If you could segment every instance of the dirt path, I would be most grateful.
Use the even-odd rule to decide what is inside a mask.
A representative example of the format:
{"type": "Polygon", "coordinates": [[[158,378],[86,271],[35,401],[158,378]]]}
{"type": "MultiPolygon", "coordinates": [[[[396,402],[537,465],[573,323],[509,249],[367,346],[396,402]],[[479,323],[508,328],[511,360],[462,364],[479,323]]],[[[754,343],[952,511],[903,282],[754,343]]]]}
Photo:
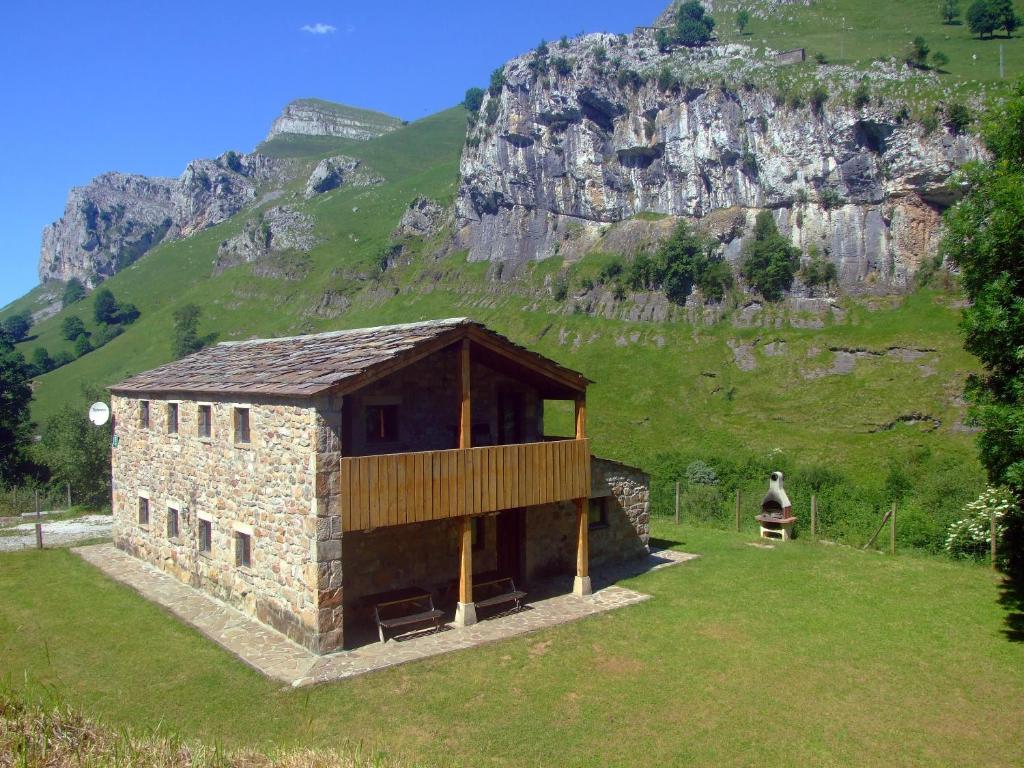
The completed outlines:
{"type": "MultiPolygon", "coordinates": [[[[112,519],[110,515],[91,514],[68,520],[43,522],[43,539],[45,547],[62,546],[93,539],[111,536],[112,519]]],[[[34,519],[8,528],[0,529],[0,552],[8,552],[36,546],[34,519]]]]}

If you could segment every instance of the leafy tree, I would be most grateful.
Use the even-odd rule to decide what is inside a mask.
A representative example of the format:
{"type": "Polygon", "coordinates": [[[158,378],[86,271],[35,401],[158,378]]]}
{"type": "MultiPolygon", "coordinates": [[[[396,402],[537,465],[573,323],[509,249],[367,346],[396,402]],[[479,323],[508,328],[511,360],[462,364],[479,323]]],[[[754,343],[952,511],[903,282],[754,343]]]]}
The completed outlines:
{"type": "Polygon", "coordinates": [[[736,13],[735,21],[737,30],[741,35],[745,34],[750,21],[750,13],[745,9],[741,9],[736,13]]]}
{"type": "Polygon", "coordinates": [[[781,300],[783,292],[790,287],[799,264],[800,251],[780,234],[770,211],[762,211],[756,218],[754,232],[754,240],[745,248],[741,268],[742,275],[752,287],[759,291],[769,302],[781,300]]]}
{"type": "Polygon", "coordinates": [[[94,340],[95,349],[101,347],[108,343],[115,338],[123,333],[123,326],[115,324],[111,325],[103,326],[97,333],[94,340]]]}
{"type": "Polygon", "coordinates": [[[38,376],[44,374],[50,371],[55,367],[47,349],[44,347],[38,347],[33,350],[32,365],[33,375],[38,376]]]}
{"type": "Polygon", "coordinates": [[[140,315],[138,308],[133,303],[127,302],[121,305],[120,303],[116,322],[126,325],[130,325],[136,321],[140,315]]]}
{"type": "MultiPolygon", "coordinates": [[[[1024,79],[1016,83],[1012,95],[983,121],[982,133],[992,161],[968,165],[962,173],[968,189],[963,199],[945,214],[946,229],[940,252],[960,268],[961,283],[969,301],[961,319],[965,348],[983,363],[984,374],[970,376],[966,390],[972,417],[983,429],[978,438],[981,460],[993,485],[1009,485],[1020,499],[1024,493],[1024,358],[1019,353],[1024,343],[1024,224],[1024,79]]],[[[1014,530],[1018,558],[1021,551],[1021,530],[1014,530]]]]}
{"type": "Polygon", "coordinates": [[[940,14],[944,24],[949,25],[956,24],[960,16],[960,9],[959,0],[940,0],[939,6],[940,14]]]}
{"type": "Polygon", "coordinates": [[[20,352],[16,351],[4,333],[0,333],[0,484],[11,485],[19,483],[29,471],[30,465],[27,456],[27,449],[31,440],[32,425],[30,419],[29,409],[32,393],[29,383],[32,373],[20,352]]]}
{"type": "Polygon", "coordinates": [[[917,35],[908,45],[904,57],[907,64],[918,67],[922,67],[926,66],[930,48],[923,36],[917,35]]]}
{"type": "Polygon", "coordinates": [[[1002,29],[1006,32],[1007,37],[1011,37],[1013,32],[1021,25],[1021,19],[1017,14],[1014,7],[1013,0],[987,0],[991,3],[993,11],[998,21],[997,27],[1002,29]]]}
{"type": "Polygon", "coordinates": [[[492,96],[498,96],[506,83],[504,67],[499,67],[491,73],[489,85],[489,91],[492,96]]]}
{"type": "Polygon", "coordinates": [[[484,97],[485,91],[478,87],[472,87],[466,90],[463,104],[468,111],[472,113],[476,113],[480,110],[484,97]]]}
{"type": "Polygon", "coordinates": [[[991,36],[1001,25],[1001,20],[991,0],[976,0],[967,10],[967,20],[970,31],[983,39],[986,35],[991,36]]]}
{"type": "Polygon", "coordinates": [[[676,41],[687,47],[694,47],[704,45],[710,40],[715,24],[713,17],[708,14],[699,0],[689,0],[681,5],[677,12],[677,16],[675,33],[676,41]]]}
{"type": "Polygon", "coordinates": [[[69,482],[74,489],[76,497],[89,504],[97,506],[105,506],[110,504],[110,483],[111,423],[98,427],[88,420],[88,407],[91,402],[105,399],[105,393],[100,389],[83,390],[83,394],[75,402],[67,404],[48,421],[41,438],[42,459],[50,471],[51,478],[59,487],[69,482]]]}
{"type": "Polygon", "coordinates": [[[947,55],[940,51],[936,51],[931,54],[931,62],[933,67],[937,70],[941,70],[949,63],[949,59],[947,55]]]}
{"type": "Polygon", "coordinates": [[[33,319],[30,311],[24,310],[5,319],[0,326],[10,342],[15,343],[22,341],[27,337],[33,324],[33,319]]]}
{"type": "Polygon", "coordinates": [[[114,295],[108,288],[103,288],[96,291],[93,299],[94,317],[97,322],[106,324],[116,322],[118,313],[118,304],[114,295]]]}
{"type": "Polygon", "coordinates": [[[69,352],[65,350],[62,350],[53,357],[53,365],[54,369],[64,366],[74,361],[74,356],[69,352]]]}
{"type": "Polygon", "coordinates": [[[201,313],[201,308],[193,303],[188,303],[175,309],[173,313],[174,330],[172,344],[172,351],[176,359],[196,352],[205,345],[205,340],[200,337],[198,331],[199,320],[201,313]]]}
{"type": "Polygon", "coordinates": [[[67,340],[72,341],[76,340],[79,336],[87,334],[85,326],[82,320],[77,316],[67,316],[62,322],[61,329],[63,337],[67,340]]]}
{"type": "Polygon", "coordinates": [[[81,357],[91,352],[93,348],[88,335],[82,334],[77,337],[74,344],[74,348],[76,357],[81,357]]]}
{"type": "Polygon", "coordinates": [[[62,307],[65,308],[85,297],[86,293],[84,286],[80,280],[76,278],[72,278],[66,283],[62,299],[62,307]]]}

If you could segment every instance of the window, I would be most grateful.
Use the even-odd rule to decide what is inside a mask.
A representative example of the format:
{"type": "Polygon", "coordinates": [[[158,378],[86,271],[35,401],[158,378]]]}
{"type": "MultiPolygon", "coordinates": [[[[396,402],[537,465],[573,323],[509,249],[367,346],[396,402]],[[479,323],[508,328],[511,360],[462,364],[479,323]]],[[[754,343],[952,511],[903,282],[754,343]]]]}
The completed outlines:
{"type": "Polygon", "coordinates": [[[366,442],[372,444],[397,442],[399,438],[398,417],[398,405],[367,405],[366,410],[366,442]]]}
{"type": "Polygon", "coordinates": [[[241,567],[249,567],[251,564],[251,535],[236,531],[235,534],[235,565],[241,567]]]}
{"type": "Polygon", "coordinates": [[[200,552],[208,554],[212,551],[212,521],[199,519],[199,544],[200,552]]]}
{"type": "Polygon", "coordinates": [[[212,409],[210,405],[200,405],[198,408],[198,435],[202,438],[210,438],[212,430],[212,409]]]}
{"type": "Polygon", "coordinates": [[[167,403],[167,434],[178,434],[178,403],[167,403]]]}
{"type": "Polygon", "coordinates": [[[143,497],[139,497],[138,502],[138,523],[141,525],[149,525],[149,499],[143,497]]]}
{"type": "Polygon", "coordinates": [[[607,527],[608,523],[608,505],[610,497],[590,498],[588,508],[588,516],[589,528],[592,529],[607,527]]]}
{"type": "Polygon", "coordinates": [[[248,408],[234,408],[234,439],[235,443],[250,443],[250,412],[248,408]]]}
{"type": "Polygon", "coordinates": [[[141,400],[139,403],[139,426],[142,428],[149,428],[150,424],[150,403],[146,400],[141,400]]]}
{"type": "Polygon", "coordinates": [[[471,530],[472,544],[472,550],[476,551],[485,549],[485,519],[482,517],[474,517],[472,520],[471,530]]]}
{"type": "Polygon", "coordinates": [[[169,507],[167,511],[167,538],[177,538],[179,535],[179,510],[169,507]]]}

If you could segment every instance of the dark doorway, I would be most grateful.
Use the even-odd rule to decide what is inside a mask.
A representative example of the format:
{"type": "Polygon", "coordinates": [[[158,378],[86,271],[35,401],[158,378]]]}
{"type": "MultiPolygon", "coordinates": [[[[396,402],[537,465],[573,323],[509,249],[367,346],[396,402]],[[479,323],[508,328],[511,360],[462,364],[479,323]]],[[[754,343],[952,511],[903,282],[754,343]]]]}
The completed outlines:
{"type": "Polygon", "coordinates": [[[501,577],[510,577],[518,583],[523,581],[524,571],[523,567],[525,542],[525,509],[511,509],[500,512],[497,517],[496,541],[497,553],[497,569],[501,577]]]}
{"type": "Polygon", "coordinates": [[[498,402],[498,444],[513,444],[523,442],[524,420],[524,398],[522,393],[518,392],[503,391],[499,393],[498,402]]]}

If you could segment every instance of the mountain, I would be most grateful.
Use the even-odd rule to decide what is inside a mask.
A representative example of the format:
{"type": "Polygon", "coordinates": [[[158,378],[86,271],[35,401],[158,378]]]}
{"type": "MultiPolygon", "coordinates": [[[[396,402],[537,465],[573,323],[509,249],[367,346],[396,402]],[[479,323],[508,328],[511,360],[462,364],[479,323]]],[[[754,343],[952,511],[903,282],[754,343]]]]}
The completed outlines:
{"type": "Polygon", "coordinates": [[[272,124],[267,140],[286,134],[341,137],[357,140],[367,140],[378,137],[395,130],[403,124],[401,119],[382,113],[310,98],[291,101],[272,124]]]}

